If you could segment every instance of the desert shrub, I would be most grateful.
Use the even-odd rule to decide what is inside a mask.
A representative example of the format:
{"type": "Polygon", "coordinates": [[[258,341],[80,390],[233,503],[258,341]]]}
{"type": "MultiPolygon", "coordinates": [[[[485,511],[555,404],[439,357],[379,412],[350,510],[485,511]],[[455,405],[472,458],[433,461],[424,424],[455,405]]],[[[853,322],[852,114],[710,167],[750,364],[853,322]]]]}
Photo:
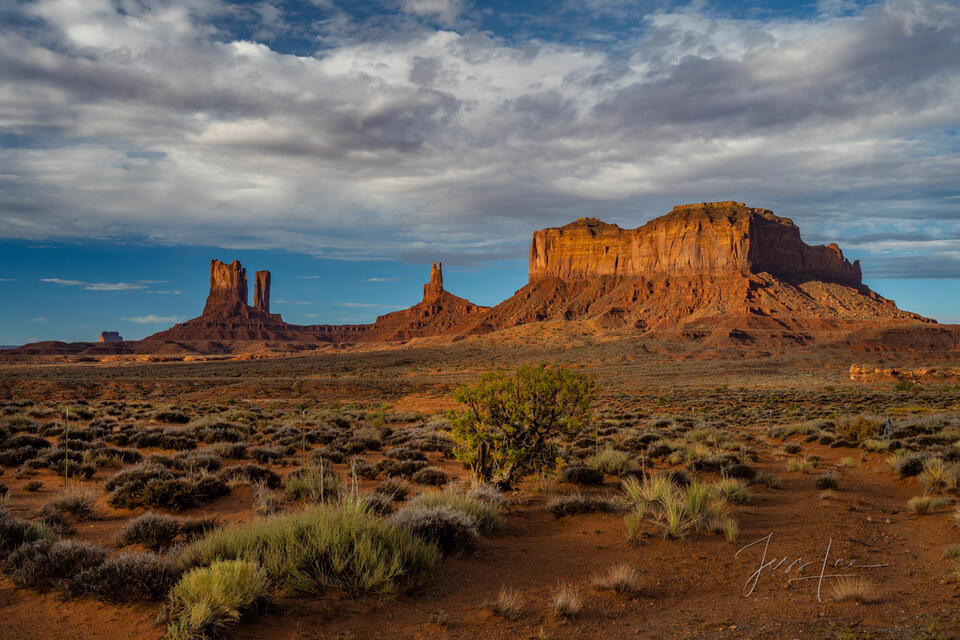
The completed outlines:
{"type": "Polygon", "coordinates": [[[391,516],[388,521],[393,524],[408,529],[425,540],[435,543],[444,555],[464,550],[475,548],[479,536],[479,532],[476,520],[462,512],[445,506],[438,506],[423,508],[407,506],[402,508],[391,516]]]}
{"type": "Polygon", "coordinates": [[[0,559],[23,544],[42,540],[52,542],[55,536],[49,528],[41,524],[34,524],[15,517],[5,509],[0,509],[0,559]]]}
{"type": "Polygon", "coordinates": [[[338,504],[311,507],[299,513],[280,515],[237,526],[214,530],[185,548],[180,558],[182,567],[204,566],[221,559],[255,562],[263,566],[272,581],[282,587],[295,592],[319,593],[328,588],[340,589],[350,593],[393,593],[400,585],[420,582],[438,562],[440,553],[436,546],[421,539],[408,530],[389,523],[369,513],[362,501],[345,501],[338,504]]]}
{"type": "Polygon", "coordinates": [[[43,487],[43,482],[35,480],[31,480],[24,484],[24,489],[29,492],[35,492],[43,487]]]}
{"type": "Polygon", "coordinates": [[[410,492],[412,487],[408,481],[398,477],[388,477],[378,483],[374,491],[377,494],[387,496],[394,500],[404,500],[410,492]]]}
{"type": "Polygon", "coordinates": [[[723,473],[726,477],[738,479],[738,480],[751,481],[757,477],[757,472],[752,466],[744,464],[736,463],[723,467],[723,473]]]}
{"type": "Polygon", "coordinates": [[[173,563],[159,555],[149,553],[122,553],[108,559],[98,566],[85,569],[70,579],[65,587],[70,595],[90,595],[109,602],[118,603],[145,600],[161,600],[180,575],[173,563]]]}
{"type": "Polygon", "coordinates": [[[282,479],[277,473],[270,469],[265,467],[250,463],[226,467],[217,474],[226,482],[245,482],[250,484],[261,483],[265,484],[268,488],[277,489],[282,485],[282,479]]]}
{"type": "Polygon", "coordinates": [[[476,385],[459,387],[453,396],[468,408],[452,417],[453,436],[457,444],[454,455],[471,467],[476,477],[485,483],[494,479],[503,487],[508,487],[527,473],[552,468],[557,457],[556,450],[558,439],[574,439],[590,424],[596,385],[591,377],[559,367],[527,365],[509,373],[502,371],[485,374],[476,385]]]}
{"type": "Polygon", "coordinates": [[[558,479],[562,482],[584,485],[598,485],[603,483],[604,473],[596,468],[584,465],[570,465],[562,468],[558,479]]]}
{"type": "Polygon", "coordinates": [[[108,502],[115,507],[161,507],[175,511],[198,505],[229,493],[229,488],[221,477],[209,474],[188,474],[177,472],[158,464],[143,463],[117,473],[109,479],[105,486],[109,493],[108,502]]]}
{"type": "Polygon", "coordinates": [[[153,418],[160,422],[168,423],[185,424],[191,420],[181,409],[175,408],[170,408],[153,412],[153,418]]]}
{"type": "Polygon", "coordinates": [[[245,616],[255,612],[267,602],[270,586],[266,572],[254,562],[235,560],[214,561],[210,566],[196,568],[183,575],[171,591],[164,615],[167,621],[167,633],[174,640],[200,640],[225,636],[226,630],[245,616]]]}
{"type": "Polygon", "coordinates": [[[593,496],[575,493],[556,496],[547,501],[546,507],[556,517],[594,512],[598,511],[607,512],[616,512],[624,510],[624,506],[612,496],[593,496]]]}
{"type": "Polygon", "coordinates": [[[197,472],[201,471],[210,472],[216,472],[221,468],[222,462],[219,456],[208,451],[186,451],[176,454],[173,458],[173,466],[179,469],[192,472],[197,472]]]}
{"type": "Polygon", "coordinates": [[[615,449],[611,447],[606,447],[595,454],[586,459],[586,465],[604,474],[620,475],[634,471],[640,467],[629,453],[615,449]]]}
{"type": "Polygon", "coordinates": [[[275,447],[259,446],[254,447],[249,447],[247,451],[248,455],[259,463],[264,464],[281,460],[285,457],[285,453],[280,449],[275,447]]]}
{"type": "Polygon", "coordinates": [[[122,546],[137,544],[155,550],[159,550],[169,547],[181,532],[180,520],[172,516],[154,513],[149,511],[129,521],[122,527],[117,536],[117,545],[122,546]]]}
{"type": "Polygon", "coordinates": [[[64,491],[54,500],[45,504],[41,510],[41,516],[45,518],[58,517],[62,518],[68,516],[76,521],[90,520],[96,517],[95,507],[97,498],[97,494],[89,490],[73,488],[64,491]]]}
{"type": "Polygon", "coordinates": [[[911,477],[919,475],[923,471],[926,454],[920,453],[912,453],[901,456],[897,459],[894,467],[901,477],[911,477]]]}
{"type": "Polygon", "coordinates": [[[242,443],[217,442],[210,447],[213,452],[222,458],[242,459],[247,457],[247,445],[242,443]]]}
{"type": "Polygon", "coordinates": [[[157,448],[171,450],[180,450],[195,449],[197,445],[197,439],[193,434],[185,431],[181,428],[151,427],[133,434],[130,440],[137,448],[157,448]]]}
{"type": "Polygon", "coordinates": [[[342,490],[340,479],[333,471],[319,467],[306,467],[294,471],[285,477],[285,490],[288,498],[295,500],[304,500],[318,503],[339,500],[342,490]]]}
{"type": "Polygon", "coordinates": [[[427,461],[425,452],[423,450],[406,447],[400,447],[385,451],[385,457],[400,461],[411,460],[427,461]]]}
{"type": "Polygon", "coordinates": [[[432,486],[442,486],[448,482],[448,476],[441,469],[434,467],[426,467],[416,472],[411,476],[411,480],[418,484],[432,486]]]}
{"type": "Polygon", "coordinates": [[[464,514],[476,522],[478,528],[485,533],[490,533],[502,524],[502,517],[499,511],[500,504],[481,497],[472,496],[456,490],[438,491],[433,490],[424,492],[408,501],[407,506],[411,508],[427,509],[439,507],[445,507],[464,514]]]}
{"type": "Polygon", "coordinates": [[[823,473],[815,479],[815,487],[820,490],[837,489],[838,485],[838,479],[835,473],[823,473]]]}
{"type": "Polygon", "coordinates": [[[107,554],[107,549],[97,545],[69,540],[61,540],[53,542],[47,539],[40,539],[20,546],[9,555],[3,566],[3,570],[17,586],[45,590],[53,587],[68,588],[69,580],[82,572],[96,568],[102,564],[107,554]]]}
{"type": "Polygon", "coordinates": [[[879,421],[869,419],[863,416],[857,416],[851,419],[838,420],[836,426],[837,437],[854,442],[861,442],[866,439],[874,437],[880,431],[880,425],[879,421]]]}

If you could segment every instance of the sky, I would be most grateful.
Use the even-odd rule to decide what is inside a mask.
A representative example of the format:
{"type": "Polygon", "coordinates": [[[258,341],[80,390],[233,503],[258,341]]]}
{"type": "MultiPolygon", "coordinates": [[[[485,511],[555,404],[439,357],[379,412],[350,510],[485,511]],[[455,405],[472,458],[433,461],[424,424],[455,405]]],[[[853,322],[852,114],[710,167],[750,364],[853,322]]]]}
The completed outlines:
{"type": "Polygon", "coordinates": [[[273,272],[273,309],[296,324],[362,322],[418,302],[432,261],[443,260],[446,289],[482,304],[497,304],[525,283],[530,232],[590,215],[633,228],[683,203],[734,199],[794,219],[808,244],[838,242],[848,258],[861,260],[866,283],[901,306],[947,322],[960,322],[960,4],[955,0],[817,1],[475,0],[0,0],[0,345],[50,339],[94,340],[101,330],[118,330],[128,339],[141,338],[201,312],[211,257],[273,272]]]}

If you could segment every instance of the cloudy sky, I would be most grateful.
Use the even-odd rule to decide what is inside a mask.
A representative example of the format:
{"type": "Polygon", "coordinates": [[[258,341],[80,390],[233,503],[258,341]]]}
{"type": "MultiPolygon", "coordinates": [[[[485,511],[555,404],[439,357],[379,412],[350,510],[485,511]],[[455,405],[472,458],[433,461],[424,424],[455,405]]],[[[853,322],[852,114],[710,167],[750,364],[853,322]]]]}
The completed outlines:
{"type": "Polygon", "coordinates": [[[960,5],[955,0],[691,2],[629,0],[316,0],[240,2],[221,0],[0,0],[0,297],[0,345],[39,339],[90,339],[106,328],[136,339],[200,312],[210,257],[241,260],[250,268],[274,271],[274,307],[290,322],[358,322],[417,301],[431,260],[444,260],[448,290],[493,305],[524,284],[530,231],[590,215],[633,228],[683,202],[736,199],[795,219],[809,243],[839,242],[850,258],[861,258],[867,283],[905,307],[948,321],[960,321],[960,5]]]}

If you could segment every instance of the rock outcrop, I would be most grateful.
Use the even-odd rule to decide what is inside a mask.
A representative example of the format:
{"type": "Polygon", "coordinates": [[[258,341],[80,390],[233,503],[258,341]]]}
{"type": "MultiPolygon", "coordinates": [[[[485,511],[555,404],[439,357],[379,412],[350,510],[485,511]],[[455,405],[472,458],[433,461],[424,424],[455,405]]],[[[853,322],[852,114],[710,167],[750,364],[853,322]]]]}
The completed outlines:
{"type": "Polygon", "coordinates": [[[777,277],[794,281],[815,280],[857,287],[861,285],[860,263],[846,261],[837,245],[810,247],[801,240],[798,227],[789,219],[777,217],[770,211],[734,202],[720,202],[677,206],[668,214],[635,229],[627,229],[592,218],[582,218],[561,228],[549,228],[534,232],[530,251],[529,282],[552,278],[570,281],[590,279],[598,276],[637,277],[675,276],[690,277],[767,272],[777,277]]]}
{"type": "Polygon", "coordinates": [[[271,275],[269,271],[257,271],[255,277],[254,308],[259,311],[266,313],[270,313],[270,291],[271,275]]]}
{"type": "Polygon", "coordinates": [[[210,282],[209,291],[203,313],[208,314],[219,308],[225,308],[246,307],[248,298],[246,271],[237,259],[228,265],[214,258],[210,264],[210,282]]]}
{"type": "Polygon", "coordinates": [[[635,229],[626,229],[591,218],[582,218],[563,227],[534,231],[530,250],[529,283],[479,321],[475,331],[489,331],[545,319],[588,319],[608,328],[629,327],[687,339],[750,343],[758,339],[806,343],[819,333],[873,326],[890,326],[932,321],[902,310],[862,285],[860,263],[846,260],[838,246],[807,246],[793,221],[734,201],[677,206],[669,213],[635,229]]]}
{"type": "Polygon", "coordinates": [[[99,343],[118,343],[123,342],[123,339],[117,331],[104,331],[100,333],[98,340],[99,343]]]}
{"type": "Polygon", "coordinates": [[[367,339],[397,340],[454,333],[471,326],[488,312],[490,308],[474,304],[468,300],[449,293],[443,287],[442,263],[432,263],[430,279],[424,286],[422,301],[408,309],[380,316],[371,327],[367,339]]]}

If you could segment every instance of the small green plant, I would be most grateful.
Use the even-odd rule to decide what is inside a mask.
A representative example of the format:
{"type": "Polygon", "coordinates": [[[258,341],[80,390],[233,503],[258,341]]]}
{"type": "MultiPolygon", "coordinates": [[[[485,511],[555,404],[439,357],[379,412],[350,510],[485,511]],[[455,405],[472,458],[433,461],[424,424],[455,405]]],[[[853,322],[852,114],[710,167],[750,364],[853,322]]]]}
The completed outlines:
{"type": "Polygon", "coordinates": [[[184,575],[171,591],[164,616],[167,620],[168,635],[174,640],[200,640],[221,635],[244,616],[256,611],[266,602],[270,586],[266,572],[254,562],[235,560],[214,561],[210,566],[193,569],[184,575]]]}

